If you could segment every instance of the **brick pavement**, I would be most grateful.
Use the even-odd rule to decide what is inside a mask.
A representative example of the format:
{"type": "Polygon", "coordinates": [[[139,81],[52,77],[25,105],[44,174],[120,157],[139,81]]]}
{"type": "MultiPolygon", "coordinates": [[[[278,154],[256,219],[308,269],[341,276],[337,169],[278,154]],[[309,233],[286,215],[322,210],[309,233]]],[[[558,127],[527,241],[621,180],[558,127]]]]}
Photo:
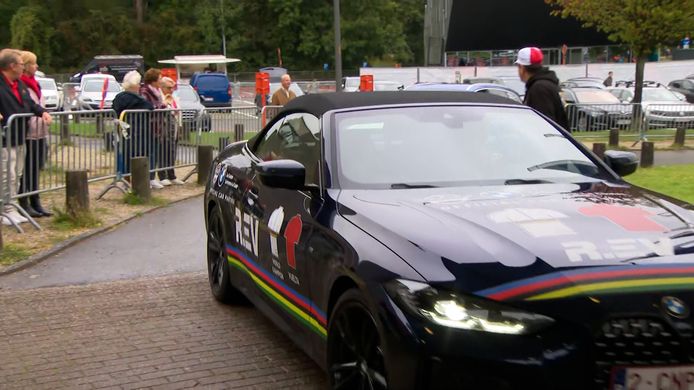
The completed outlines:
{"type": "Polygon", "coordinates": [[[210,295],[206,275],[201,273],[188,274],[87,285],[0,292],[0,389],[132,389],[224,388],[325,389],[324,373],[267,319],[253,307],[219,305],[210,295]]]}

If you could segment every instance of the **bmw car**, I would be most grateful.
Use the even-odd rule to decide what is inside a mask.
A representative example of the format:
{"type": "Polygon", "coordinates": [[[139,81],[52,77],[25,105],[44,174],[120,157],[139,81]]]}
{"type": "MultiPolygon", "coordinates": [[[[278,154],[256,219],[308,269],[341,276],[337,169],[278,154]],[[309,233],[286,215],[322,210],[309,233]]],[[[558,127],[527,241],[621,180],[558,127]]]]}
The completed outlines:
{"type": "Polygon", "coordinates": [[[631,185],[621,178],[636,170],[636,157],[629,152],[608,151],[602,160],[580,145],[572,136],[528,107],[498,96],[476,92],[392,92],[315,94],[294,99],[252,139],[227,146],[212,162],[204,195],[208,273],[212,296],[221,302],[238,303],[248,299],[326,371],[332,389],[687,389],[694,379],[694,212],[689,204],[631,185]]]}

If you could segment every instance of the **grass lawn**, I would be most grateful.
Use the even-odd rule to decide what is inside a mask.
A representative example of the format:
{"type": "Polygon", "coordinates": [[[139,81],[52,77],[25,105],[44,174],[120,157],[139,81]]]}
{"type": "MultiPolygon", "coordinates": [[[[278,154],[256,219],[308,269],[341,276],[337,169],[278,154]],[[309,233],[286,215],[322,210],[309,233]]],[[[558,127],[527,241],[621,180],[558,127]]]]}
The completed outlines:
{"type": "MultiPolygon", "coordinates": [[[[97,133],[97,129],[95,121],[84,121],[79,123],[69,122],[69,129],[70,135],[78,135],[84,137],[96,138],[104,136],[103,134],[97,133]]],[[[56,121],[51,125],[50,130],[50,134],[60,135],[60,121],[56,121]]],[[[114,127],[112,125],[105,124],[104,129],[108,131],[114,127]]]]}
{"type": "MultiPolygon", "coordinates": [[[[215,147],[219,146],[219,138],[229,138],[229,143],[234,143],[234,134],[229,132],[201,132],[200,144],[207,145],[211,145],[215,147]]],[[[191,133],[189,136],[189,142],[192,144],[197,144],[197,134],[191,133]]],[[[245,132],[244,135],[244,139],[247,140],[253,137],[258,133],[245,132]]]]}
{"type": "Polygon", "coordinates": [[[694,164],[688,165],[657,166],[649,168],[639,168],[636,173],[630,175],[625,178],[628,182],[659,192],[663,193],[678,199],[684,200],[690,203],[694,204],[694,164]]]}

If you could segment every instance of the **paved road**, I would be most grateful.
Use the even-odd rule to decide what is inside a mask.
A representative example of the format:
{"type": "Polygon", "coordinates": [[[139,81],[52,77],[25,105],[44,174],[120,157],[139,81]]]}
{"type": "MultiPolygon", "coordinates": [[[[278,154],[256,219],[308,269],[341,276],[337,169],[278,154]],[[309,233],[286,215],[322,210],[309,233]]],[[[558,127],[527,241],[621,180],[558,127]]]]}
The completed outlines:
{"type": "Polygon", "coordinates": [[[153,388],[157,389],[210,388],[320,389],[325,387],[325,374],[276,327],[253,307],[220,305],[211,297],[205,269],[204,249],[205,245],[201,196],[145,215],[116,229],[83,242],[31,268],[0,277],[0,389],[114,389],[153,388]]]}
{"type": "Polygon", "coordinates": [[[694,150],[681,150],[679,151],[656,151],[654,155],[654,166],[667,165],[690,164],[694,164],[694,150]]]}
{"type": "Polygon", "coordinates": [[[163,208],[135,219],[116,229],[85,241],[50,258],[37,265],[15,273],[0,277],[0,289],[12,289],[84,284],[98,282],[205,270],[205,238],[201,196],[168,207],[163,208]]]}

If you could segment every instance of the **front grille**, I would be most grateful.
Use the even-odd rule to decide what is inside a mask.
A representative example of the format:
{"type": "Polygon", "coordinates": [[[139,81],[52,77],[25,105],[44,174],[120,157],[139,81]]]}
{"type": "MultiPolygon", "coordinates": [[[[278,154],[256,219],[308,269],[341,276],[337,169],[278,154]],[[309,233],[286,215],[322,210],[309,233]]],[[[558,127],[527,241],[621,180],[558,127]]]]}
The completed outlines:
{"type": "Polygon", "coordinates": [[[183,110],[182,113],[182,119],[187,121],[195,119],[197,115],[197,111],[193,110],[183,110]]]}
{"type": "Polygon", "coordinates": [[[617,318],[605,322],[595,338],[594,343],[596,368],[595,381],[599,388],[607,388],[610,380],[611,371],[614,366],[640,366],[681,364],[691,362],[690,351],[694,343],[691,338],[684,338],[680,335],[667,323],[657,318],[617,318]]]}

